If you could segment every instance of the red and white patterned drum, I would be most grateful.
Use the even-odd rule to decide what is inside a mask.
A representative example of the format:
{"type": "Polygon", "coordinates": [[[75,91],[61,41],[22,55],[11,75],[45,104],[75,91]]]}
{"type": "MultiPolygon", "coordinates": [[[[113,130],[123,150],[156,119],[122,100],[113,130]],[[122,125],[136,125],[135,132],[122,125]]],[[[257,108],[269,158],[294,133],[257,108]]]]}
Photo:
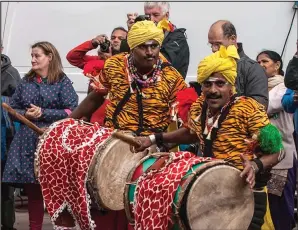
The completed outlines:
{"type": "Polygon", "coordinates": [[[40,138],[35,158],[35,173],[41,185],[45,203],[53,224],[57,227],[63,225],[60,217],[63,210],[67,209],[74,219],[73,226],[75,221],[79,225],[81,229],[94,229],[95,225],[91,219],[90,210],[91,196],[97,203],[101,207],[112,210],[120,210],[124,208],[124,201],[123,197],[126,178],[133,167],[144,155],[140,153],[136,154],[130,152],[129,145],[111,136],[113,130],[96,125],[73,119],[65,119],[60,121],[53,123],[45,133],[40,138]],[[89,189],[89,193],[87,191],[87,185],[89,189]]]}
{"type": "Polygon", "coordinates": [[[135,229],[171,229],[175,230],[182,229],[204,230],[241,229],[247,229],[251,221],[254,208],[254,201],[252,191],[246,183],[240,176],[240,171],[226,162],[209,158],[198,157],[189,152],[173,152],[169,153],[159,153],[153,154],[142,159],[131,171],[127,179],[127,184],[125,190],[125,209],[128,219],[131,224],[135,225],[135,229]]]}

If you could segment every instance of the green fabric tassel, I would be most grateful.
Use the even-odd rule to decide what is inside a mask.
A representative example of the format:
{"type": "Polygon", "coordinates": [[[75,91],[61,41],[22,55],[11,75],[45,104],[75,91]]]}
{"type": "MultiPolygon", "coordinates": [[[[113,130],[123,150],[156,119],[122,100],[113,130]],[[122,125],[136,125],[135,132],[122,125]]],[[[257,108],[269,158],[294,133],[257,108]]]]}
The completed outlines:
{"type": "Polygon", "coordinates": [[[282,142],[282,138],[281,134],[277,128],[273,125],[272,124],[268,124],[268,125],[260,129],[260,131],[258,137],[258,141],[261,149],[264,154],[272,154],[280,152],[283,148],[282,142]]]}

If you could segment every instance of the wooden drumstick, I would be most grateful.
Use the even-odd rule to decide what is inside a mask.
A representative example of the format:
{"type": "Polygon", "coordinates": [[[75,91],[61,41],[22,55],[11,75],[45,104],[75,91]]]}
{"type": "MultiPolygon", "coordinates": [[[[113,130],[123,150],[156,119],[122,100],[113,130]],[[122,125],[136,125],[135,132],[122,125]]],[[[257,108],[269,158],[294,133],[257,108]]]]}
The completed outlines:
{"type": "Polygon", "coordinates": [[[135,140],[134,139],[133,137],[126,135],[120,132],[114,132],[112,135],[112,136],[121,140],[135,147],[140,147],[141,145],[140,143],[135,140]]]}
{"type": "Polygon", "coordinates": [[[22,115],[18,113],[12,108],[7,104],[6,103],[2,103],[2,107],[5,109],[11,114],[26,125],[30,128],[34,130],[37,134],[41,135],[45,132],[37,126],[25,117],[22,115]]]}

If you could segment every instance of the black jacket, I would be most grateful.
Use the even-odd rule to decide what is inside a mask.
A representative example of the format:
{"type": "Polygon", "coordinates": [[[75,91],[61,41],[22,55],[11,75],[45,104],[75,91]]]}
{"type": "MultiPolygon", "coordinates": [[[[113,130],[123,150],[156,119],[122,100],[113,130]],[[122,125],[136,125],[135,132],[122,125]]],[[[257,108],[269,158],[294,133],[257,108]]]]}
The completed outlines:
{"type": "Polygon", "coordinates": [[[12,66],[9,57],[3,54],[1,54],[1,95],[11,97],[13,94],[15,90],[19,82],[20,84],[21,78],[19,72],[12,66]]]}
{"type": "Polygon", "coordinates": [[[298,57],[293,57],[293,58],[289,63],[287,68],[284,82],[286,87],[293,90],[298,90],[298,57]]]}
{"type": "Polygon", "coordinates": [[[176,29],[172,32],[165,33],[165,37],[161,47],[160,51],[173,66],[182,76],[184,79],[186,78],[189,64],[190,53],[186,35],[185,34],[186,29],[182,28],[178,29],[176,29]]]}
{"type": "Polygon", "coordinates": [[[241,43],[238,43],[238,52],[240,59],[237,63],[237,71],[236,86],[237,94],[240,96],[245,96],[254,98],[255,100],[264,105],[267,110],[268,104],[268,79],[264,70],[257,62],[251,59],[244,53],[243,48],[241,43]]]}

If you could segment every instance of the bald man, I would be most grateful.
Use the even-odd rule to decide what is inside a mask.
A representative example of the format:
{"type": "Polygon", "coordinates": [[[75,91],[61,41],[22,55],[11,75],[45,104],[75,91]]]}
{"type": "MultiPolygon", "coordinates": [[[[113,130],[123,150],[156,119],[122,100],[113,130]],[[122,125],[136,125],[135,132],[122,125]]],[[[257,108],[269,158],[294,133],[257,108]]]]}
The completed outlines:
{"type": "Polygon", "coordinates": [[[208,35],[208,41],[212,49],[212,52],[215,52],[219,50],[220,45],[224,45],[226,48],[230,45],[235,45],[239,54],[240,58],[237,63],[237,68],[236,89],[238,96],[245,96],[250,97],[262,104],[267,108],[268,104],[268,80],[264,71],[262,67],[255,61],[251,59],[245,54],[241,43],[237,43],[237,35],[236,30],[234,26],[230,21],[224,20],[219,20],[211,25],[208,35]]]}

